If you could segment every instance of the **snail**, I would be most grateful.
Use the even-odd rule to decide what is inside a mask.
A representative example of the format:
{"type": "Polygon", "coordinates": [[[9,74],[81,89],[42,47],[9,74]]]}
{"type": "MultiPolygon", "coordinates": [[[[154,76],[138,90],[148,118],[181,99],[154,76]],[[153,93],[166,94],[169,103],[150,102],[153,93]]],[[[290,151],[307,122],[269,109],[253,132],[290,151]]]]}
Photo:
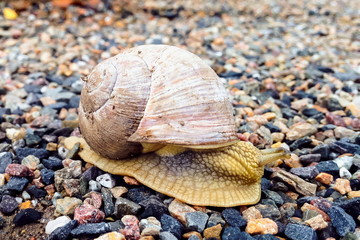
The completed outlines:
{"type": "Polygon", "coordinates": [[[79,126],[83,137],[70,137],[65,140],[65,147],[72,148],[76,143],[80,143],[79,155],[84,160],[112,174],[132,176],[143,184],[159,192],[193,205],[227,207],[232,206],[254,204],[259,201],[261,193],[260,181],[267,163],[283,158],[288,158],[290,154],[281,148],[260,150],[248,142],[238,141],[232,107],[225,88],[216,73],[199,57],[183,49],[165,45],[144,45],[128,49],[98,64],[84,81],[79,108],[79,126]]]}

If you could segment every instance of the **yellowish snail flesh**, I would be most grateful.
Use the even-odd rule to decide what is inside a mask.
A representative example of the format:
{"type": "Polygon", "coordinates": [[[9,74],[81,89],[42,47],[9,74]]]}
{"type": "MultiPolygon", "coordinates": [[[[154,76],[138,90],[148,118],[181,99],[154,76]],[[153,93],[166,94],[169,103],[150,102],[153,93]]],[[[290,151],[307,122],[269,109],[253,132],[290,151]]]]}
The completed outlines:
{"type": "Polygon", "coordinates": [[[81,95],[79,110],[79,124],[83,138],[72,137],[65,140],[65,147],[70,148],[79,141],[81,148],[79,154],[81,158],[112,174],[132,176],[145,185],[157,191],[194,205],[225,207],[252,204],[259,202],[261,192],[260,181],[266,164],[282,158],[288,158],[289,154],[280,148],[259,150],[250,143],[239,141],[236,132],[232,107],[228,99],[228,94],[215,72],[197,56],[185,50],[176,47],[163,45],[144,45],[122,51],[121,53],[98,64],[86,79],[81,95]]]}

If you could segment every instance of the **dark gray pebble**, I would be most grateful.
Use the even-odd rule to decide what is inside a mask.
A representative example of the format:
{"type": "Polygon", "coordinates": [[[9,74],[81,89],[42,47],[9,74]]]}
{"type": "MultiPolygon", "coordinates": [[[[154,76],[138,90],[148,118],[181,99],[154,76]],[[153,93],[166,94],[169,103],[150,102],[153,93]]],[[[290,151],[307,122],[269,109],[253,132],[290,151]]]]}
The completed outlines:
{"type": "Polygon", "coordinates": [[[229,225],[233,227],[237,227],[241,228],[246,226],[247,222],[242,216],[239,211],[233,208],[226,208],[226,209],[222,211],[222,216],[229,225]]]}
{"type": "Polygon", "coordinates": [[[38,220],[42,217],[42,213],[34,209],[30,208],[22,210],[20,210],[20,212],[16,214],[16,215],[13,220],[13,222],[15,225],[16,226],[21,226],[34,222],[38,220]]]}
{"type": "Polygon", "coordinates": [[[262,178],[261,181],[261,190],[264,190],[262,191],[266,190],[270,189],[270,188],[272,185],[271,181],[265,178],[262,178]]]}
{"type": "Polygon", "coordinates": [[[338,72],[334,74],[334,78],[335,77],[338,79],[342,81],[355,81],[359,79],[360,79],[360,75],[358,73],[352,72],[338,72]]]}
{"type": "Polygon", "coordinates": [[[337,164],[333,161],[332,160],[328,161],[324,161],[320,162],[315,166],[319,172],[323,172],[331,174],[338,174],[339,172],[339,168],[337,164]]]}
{"type": "Polygon", "coordinates": [[[61,227],[56,228],[48,237],[47,240],[67,240],[70,238],[70,234],[73,228],[74,229],[78,224],[76,220],[73,220],[69,222],[68,223],[61,227]]]}
{"type": "Polygon", "coordinates": [[[343,237],[344,236],[349,232],[353,232],[355,230],[356,224],[353,218],[348,214],[341,208],[336,206],[332,206],[329,211],[328,213],[331,219],[331,221],[336,230],[336,231],[339,235],[343,237]]]}
{"type": "Polygon", "coordinates": [[[103,187],[101,190],[102,196],[103,196],[103,200],[104,212],[106,216],[109,216],[113,214],[115,209],[115,206],[113,200],[113,196],[110,190],[108,189],[103,187]]]}
{"type": "Polygon", "coordinates": [[[49,152],[48,151],[44,149],[30,148],[19,148],[15,150],[16,154],[20,160],[28,156],[29,155],[33,155],[38,158],[40,159],[47,158],[49,154],[49,152]]]}
{"type": "Polygon", "coordinates": [[[318,169],[314,166],[309,166],[307,167],[291,168],[290,172],[304,179],[312,179],[316,177],[319,173],[318,169]]]}
{"type": "Polygon", "coordinates": [[[306,108],[302,110],[302,114],[306,116],[307,117],[311,117],[318,114],[322,114],[321,112],[314,108],[306,108]]]}
{"type": "Polygon", "coordinates": [[[26,189],[27,192],[32,196],[36,198],[41,198],[46,196],[47,194],[47,192],[43,189],[37,188],[37,187],[33,185],[26,189]]]}
{"type": "Polygon", "coordinates": [[[61,110],[62,108],[66,108],[66,109],[68,108],[68,104],[64,102],[55,102],[57,103],[50,104],[46,106],[46,107],[57,110],[61,110]]]}
{"type": "Polygon", "coordinates": [[[128,198],[136,203],[140,203],[140,202],[145,200],[147,199],[155,193],[150,189],[144,186],[140,186],[142,187],[133,188],[128,190],[127,195],[128,198]]]}
{"type": "Polygon", "coordinates": [[[348,199],[336,202],[334,205],[335,205],[342,208],[343,209],[349,214],[351,215],[356,219],[360,214],[360,197],[355,197],[357,198],[348,199]]]}
{"type": "Polygon", "coordinates": [[[291,224],[286,225],[285,234],[289,239],[294,240],[317,240],[317,235],[315,231],[310,227],[302,225],[289,223],[291,224]]]}
{"type": "Polygon", "coordinates": [[[360,145],[343,141],[340,140],[330,144],[330,148],[338,151],[339,154],[345,153],[360,154],[360,145]],[[339,150],[340,148],[345,149],[339,151],[339,150]]]}
{"type": "Polygon", "coordinates": [[[183,230],[183,225],[176,219],[167,214],[163,214],[161,217],[161,224],[163,231],[172,233],[173,235],[179,239],[181,238],[183,230]]]}
{"type": "Polygon", "coordinates": [[[49,185],[53,183],[54,183],[54,173],[55,175],[54,171],[45,168],[41,170],[41,177],[42,181],[45,185],[49,185]]]}
{"type": "Polygon", "coordinates": [[[190,230],[199,232],[203,232],[204,229],[206,225],[208,218],[209,218],[207,214],[203,212],[199,211],[195,211],[195,212],[186,213],[185,215],[186,221],[186,227],[190,230]]]}
{"type": "Polygon", "coordinates": [[[12,213],[17,209],[19,204],[14,197],[13,197],[9,195],[4,195],[0,203],[0,210],[3,214],[7,215],[12,213]]]}
{"type": "Polygon", "coordinates": [[[225,220],[221,217],[221,213],[217,212],[213,212],[210,216],[208,220],[207,227],[207,228],[218,225],[218,224],[222,224],[220,225],[223,226],[225,225],[225,220]]]}
{"type": "Polygon", "coordinates": [[[102,234],[111,231],[111,228],[109,224],[104,222],[100,222],[102,223],[94,223],[84,224],[80,225],[72,230],[71,231],[71,235],[74,237],[79,237],[89,235],[102,234]]]}
{"type": "Polygon", "coordinates": [[[114,213],[113,213],[117,218],[121,218],[125,215],[135,215],[140,211],[141,207],[140,205],[132,201],[125,198],[119,197],[116,200],[115,204],[114,213]]]}
{"type": "Polygon", "coordinates": [[[290,150],[294,151],[294,150],[303,148],[304,147],[310,144],[313,141],[310,138],[306,137],[304,138],[298,139],[293,142],[289,147],[290,147],[290,150]]]}
{"type": "Polygon", "coordinates": [[[247,238],[243,236],[241,236],[242,233],[238,227],[228,227],[226,228],[225,228],[221,236],[223,240],[237,240],[241,239],[248,240],[254,240],[249,234],[249,238],[247,238]]]}
{"type": "Polygon", "coordinates": [[[23,190],[27,185],[29,182],[29,180],[27,178],[23,177],[18,177],[12,176],[9,181],[6,185],[7,189],[11,191],[15,191],[19,192],[23,190]]]}
{"type": "Polygon", "coordinates": [[[172,233],[164,231],[165,232],[161,232],[159,235],[159,239],[162,240],[177,240],[179,239],[175,237],[172,233]]]}
{"type": "Polygon", "coordinates": [[[80,97],[81,96],[76,95],[72,97],[71,97],[69,101],[69,106],[67,107],[72,108],[77,108],[79,107],[80,97]]]}
{"type": "Polygon", "coordinates": [[[6,222],[4,218],[1,216],[0,217],[0,229],[1,229],[5,226],[6,222]]]}
{"type": "Polygon", "coordinates": [[[140,203],[138,204],[142,206],[144,210],[141,214],[141,218],[146,218],[152,216],[157,217],[155,218],[160,219],[162,215],[168,212],[167,208],[163,202],[161,201],[159,197],[155,196],[152,196],[147,199],[140,202],[140,203]]]}
{"type": "Polygon", "coordinates": [[[44,159],[40,162],[47,168],[53,170],[57,170],[63,168],[62,161],[61,159],[54,157],[49,157],[48,159],[44,159]]]}
{"type": "Polygon", "coordinates": [[[119,230],[124,228],[125,227],[123,223],[119,220],[118,220],[114,222],[108,222],[109,226],[110,224],[111,231],[119,231],[119,230]]]}
{"type": "Polygon", "coordinates": [[[264,126],[269,129],[271,133],[276,132],[281,132],[281,129],[273,124],[271,123],[266,123],[264,126]]]}
{"type": "Polygon", "coordinates": [[[270,190],[266,190],[262,192],[265,194],[265,197],[270,199],[273,200],[276,205],[281,205],[285,202],[284,201],[280,195],[276,192],[270,190]]]}
{"type": "MultiPolygon", "coordinates": [[[[304,164],[309,164],[313,162],[319,162],[321,160],[322,156],[320,153],[315,153],[317,154],[311,154],[301,155],[299,158],[300,162],[304,164]]],[[[327,158],[329,153],[327,153],[326,158],[327,158]]],[[[327,146],[328,152],[329,150],[329,149],[327,146]]],[[[326,146],[328,145],[324,145],[326,146]]]]}
{"type": "Polygon", "coordinates": [[[13,160],[13,154],[9,152],[3,152],[5,153],[0,153],[0,173],[5,173],[5,170],[9,164],[11,164],[13,160]]]}

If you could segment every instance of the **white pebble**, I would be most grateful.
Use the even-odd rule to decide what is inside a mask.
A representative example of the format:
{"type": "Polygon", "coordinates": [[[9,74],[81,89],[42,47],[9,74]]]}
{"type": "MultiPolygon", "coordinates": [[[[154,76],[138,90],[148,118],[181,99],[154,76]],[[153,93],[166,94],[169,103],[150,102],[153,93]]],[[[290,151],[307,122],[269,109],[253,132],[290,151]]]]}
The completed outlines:
{"type": "Polygon", "coordinates": [[[15,199],[20,205],[23,201],[24,200],[20,197],[15,197],[15,199]]]}
{"type": "Polygon", "coordinates": [[[61,216],[57,218],[48,222],[45,228],[45,233],[47,234],[51,234],[56,228],[64,226],[66,224],[71,221],[70,217],[66,216],[61,216]]]}
{"type": "Polygon", "coordinates": [[[96,192],[100,191],[101,187],[101,184],[93,180],[90,180],[89,183],[89,190],[92,191],[98,191],[96,192]]]}
{"type": "Polygon", "coordinates": [[[24,200],[28,200],[32,198],[31,197],[30,195],[27,191],[23,191],[22,193],[22,197],[24,200]]]}
{"type": "Polygon", "coordinates": [[[348,170],[350,169],[353,163],[353,157],[349,156],[345,156],[337,158],[334,161],[338,166],[340,168],[344,167],[345,168],[348,170]]]}
{"type": "Polygon", "coordinates": [[[96,181],[100,183],[103,186],[109,188],[113,188],[115,185],[115,181],[110,174],[106,173],[107,174],[99,175],[96,179],[96,181]]]}
{"type": "Polygon", "coordinates": [[[343,168],[340,168],[339,173],[340,177],[343,178],[349,179],[353,176],[352,175],[349,171],[349,169],[348,171],[345,167],[341,167],[343,168]]]}

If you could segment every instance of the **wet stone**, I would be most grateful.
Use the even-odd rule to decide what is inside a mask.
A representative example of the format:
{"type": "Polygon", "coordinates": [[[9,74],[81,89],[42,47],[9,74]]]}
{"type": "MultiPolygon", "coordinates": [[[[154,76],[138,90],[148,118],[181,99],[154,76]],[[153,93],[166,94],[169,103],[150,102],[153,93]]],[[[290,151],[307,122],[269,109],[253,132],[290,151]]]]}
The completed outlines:
{"type": "Polygon", "coordinates": [[[3,214],[7,215],[12,213],[17,209],[19,204],[14,197],[13,197],[9,195],[4,195],[0,203],[0,210],[3,214]]]}
{"type": "Polygon", "coordinates": [[[163,231],[166,231],[171,233],[178,239],[180,239],[183,231],[183,227],[181,223],[179,221],[172,217],[166,214],[163,214],[161,217],[161,224],[163,231]]]}
{"type": "Polygon", "coordinates": [[[29,182],[30,181],[26,178],[22,177],[11,177],[7,184],[6,185],[7,189],[11,191],[11,190],[19,192],[23,191],[29,182]]]}
{"type": "Polygon", "coordinates": [[[240,212],[235,209],[232,208],[228,208],[222,211],[222,216],[229,225],[233,227],[237,227],[241,228],[246,226],[247,223],[245,219],[241,216],[240,212]]]}
{"type": "Polygon", "coordinates": [[[125,198],[120,197],[116,199],[115,206],[115,210],[114,215],[118,218],[120,218],[124,216],[125,215],[135,215],[140,211],[141,207],[140,205],[125,198]]]}
{"type": "Polygon", "coordinates": [[[331,221],[336,230],[336,231],[339,235],[343,237],[344,236],[349,232],[353,232],[355,230],[356,224],[353,218],[348,214],[341,208],[336,206],[332,206],[329,211],[329,215],[331,219],[331,221]]]}
{"type": "Polygon", "coordinates": [[[186,219],[186,227],[190,230],[201,232],[203,231],[206,225],[208,218],[209,218],[207,214],[203,212],[197,211],[196,212],[192,212],[188,213],[185,215],[186,219]]]}
{"type": "Polygon", "coordinates": [[[42,213],[34,209],[30,208],[22,210],[20,210],[20,212],[16,214],[16,215],[13,220],[13,222],[15,225],[16,226],[21,226],[34,222],[38,220],[42,217],[42,213]]]}

